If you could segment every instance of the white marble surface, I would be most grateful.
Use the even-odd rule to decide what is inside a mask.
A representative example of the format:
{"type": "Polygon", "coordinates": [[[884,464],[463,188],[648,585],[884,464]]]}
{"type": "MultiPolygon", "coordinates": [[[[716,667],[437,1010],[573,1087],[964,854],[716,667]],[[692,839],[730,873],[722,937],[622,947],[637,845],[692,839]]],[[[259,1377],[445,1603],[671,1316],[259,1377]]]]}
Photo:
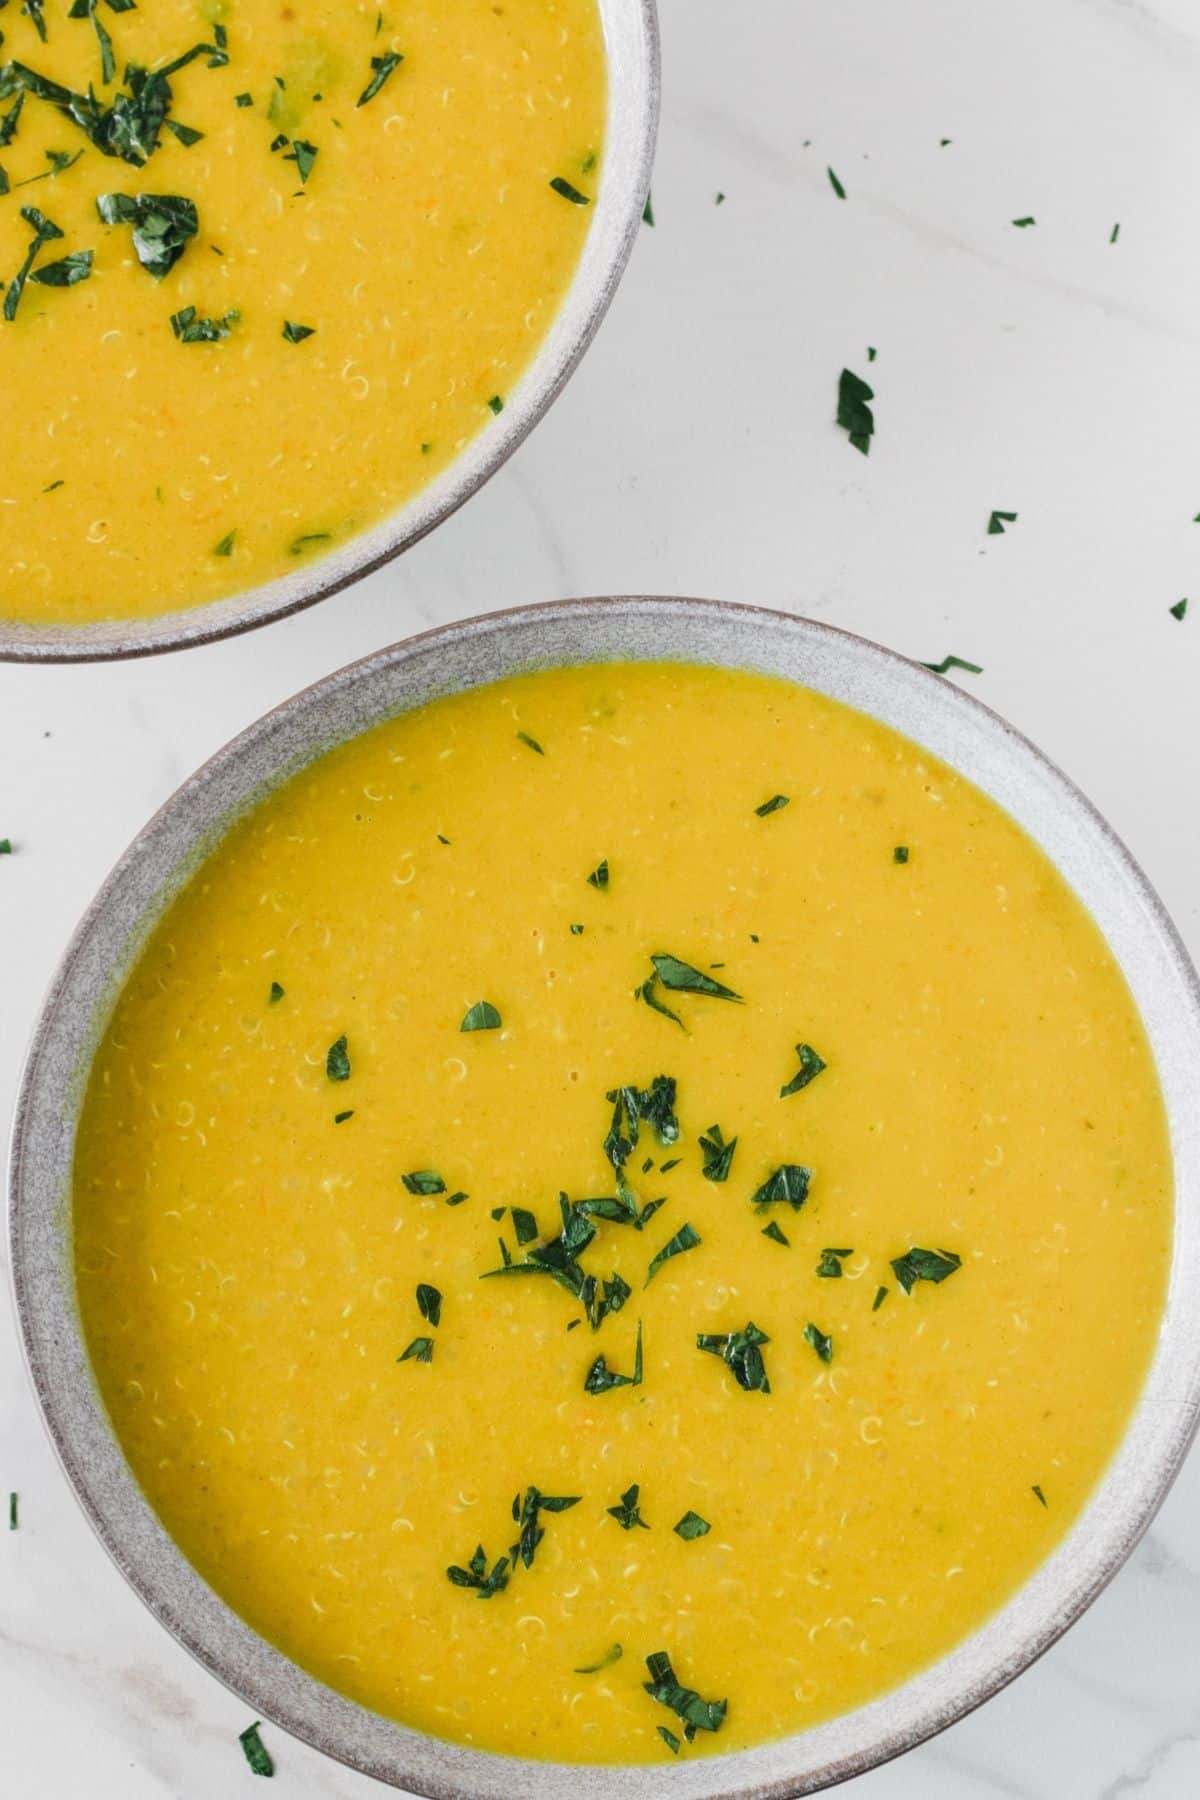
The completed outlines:
{"type": "MultiPolygon", "coordinates": [[[[260,711],[326,671],[422,625],[518,602],[581,592],[670,591],[739,598],[814,614],[928,659],[952,650],[985,666],[972,688],[1034,737],[1084,785],[1124,835],[1200,952],[1200,523],[1196,398],[1200,383],[1200,6],[1189,0],[750,0],[664,0],[665,114],[654,192],[657,228],[645,231],[609,321],[563,400],[510,466],[450,524],[392,568],[301,618],[211,649],[122,667],[0,670],[0,827],[17,849],[0,867],[0,1093],[7,1108],[39,997],[78,913],[129,837],[185,774],[260,711]],[[842,364],[867,374],[866,345],[878,346],[875,450],[864,461],[831,422],[842,364]],[[984,536],[992,507],[1020,513],[1005,537],[984,536]],[[1194,613],[1178,624],[1167,608],[1191,589],[1194,613]],[[831,163],[848,191],[840,202],[825,177],[831,163]]],[[[248,1713],[158,1630],[93,1541],[43,1439],[8,1318],[0,1328],[0,1493],[21,1492],[21,1530],[0,1533],[0,1793],[17,1800],[206,1800],[248,1790],[236,1737],[248,1713]]],[[[1012,1688],[929,1746],[850,1785],[856,1800],[1185,1800],[1200,1793],[1200,1456],[1195,1457],[1130,1565],[1070,1636],[1012,1688]]],[[[381,1789],[269,1729],[281,1797],[362,1800],[381,1789]]]]}

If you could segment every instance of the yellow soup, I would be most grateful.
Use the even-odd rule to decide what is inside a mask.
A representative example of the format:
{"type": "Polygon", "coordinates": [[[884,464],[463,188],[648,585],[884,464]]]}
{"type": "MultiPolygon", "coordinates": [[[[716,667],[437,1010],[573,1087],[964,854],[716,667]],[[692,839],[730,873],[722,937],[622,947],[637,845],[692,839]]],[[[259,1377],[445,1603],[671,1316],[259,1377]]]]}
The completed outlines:
{"type": "Polygon", "coordinates": [[[1153,1062],[1126,984],[1088,915],[1032,842],[979,791],[890,730],[806,690],[752,675],[653,663],[580,668],[521,677],[424,707],[323,756],[235,827],[166,915],[135,969],[97,1054],[79,1135],[74,1200],[80,1303],[100,1388],[139,1482],[189,1559],[253,1627],[334,1688],[413,1726],[498,1751],[585,1762],[670,1758],[662,1726],[686,1754],[751,1746],[871,1699],[947,1651],[1012,1593],[1076,1520],[1129,1419],[1159,1327],[1172,1227],[1170,1154],[1153,1062]]]}
{"type": "Polygon", "coordinates": [[[490,425],[550,326],[577,263],[599,177],[605,102],[604,44],[595,0],[416,0],[380,13],[376,0],[142,0],[96,0],[93,17],[71,18],[68,0],[7,8],[0,64],[0,388],[10,441],[0,476],[0,613],[30,621],[76,621],[157,613],[234,592],[281,574],[376,522],[412,495],[490,425]]]}

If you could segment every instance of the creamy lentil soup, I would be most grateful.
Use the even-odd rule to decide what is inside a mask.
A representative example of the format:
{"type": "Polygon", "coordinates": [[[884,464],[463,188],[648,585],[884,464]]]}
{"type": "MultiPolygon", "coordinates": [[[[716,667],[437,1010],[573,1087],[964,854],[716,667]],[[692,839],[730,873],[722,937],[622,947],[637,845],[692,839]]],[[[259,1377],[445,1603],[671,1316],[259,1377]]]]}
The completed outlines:
{"type": "Polygon", "coordinates": [[[151,614],[241,591],[318,556],[408,500],[497,417],[553,319],[577,264],[600,174],[606,86],[602,32],[595,0],[409,0],[398,10],[371,0],[94,0],[5,7],[0,80],[0,389],[21,449],[0,467],[0,613],[22,620],[68,622],[151,614]]]}
{"type": "Polygon", "coordinates": [[[1094,923],[1032,841],[981,792],[892,731],[825,698],[772,678],[678,665],[583,666],[508,680],[414,710],[321,757],[234,826],[155,929],[118,1002],[95,1059],[78,1138],[74,1208],[79,1298],[94,1367],[119,1438],[150,1501],[197,1570],[261,1633],[332,1687],[408,1724],[488,1749],[572,1761],[634,1761],[743,1747],[815,1723],[895,1686],[957,1643],[1014,1591],[1073,1524],[1127,1424],[1159,1327],[1171,1237],[1172,1172],[1157,1075],[1131,996],[1094,923]]]}

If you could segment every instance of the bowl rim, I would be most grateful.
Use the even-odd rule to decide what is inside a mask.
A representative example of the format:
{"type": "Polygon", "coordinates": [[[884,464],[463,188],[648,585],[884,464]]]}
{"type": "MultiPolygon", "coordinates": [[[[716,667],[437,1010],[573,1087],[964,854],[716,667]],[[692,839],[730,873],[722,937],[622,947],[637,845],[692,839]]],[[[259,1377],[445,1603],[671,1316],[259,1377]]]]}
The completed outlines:
{"type": "Polygon", "coordinates": [[[192,774],[134,838],[84,915],[56,973],[34,1033],[19,1092],[10,1160],[10,1264],[22,1344],[46,1428],[75,1495],[108,1552],[147,1606],[196,1659],[266,1718],[347,1765],[436,1800],[662,1800],[786,1800],[827,1787],[890,1760],[970,1712],[1046,1652],[1109,1582],[1149,1525],[1178,1471],[1200,1419],[1200,1317],[1187,1303],[1200,1275],[1200,1119],[1193,1072],[1200,1054],[1200,983],[1175,928],[1136,862],[1090,800],[1024,736],[973,696],[871,640],[790,614],[719,601],[633,595],[520,607],[434,628],[333,672],[262,716],[192,774]],[[303,1673],[234,1615],[187,1563],[141,1497],[92,1383],[69,1278],[66,1304],[59,1276],[70,1268],[69,1185],[75,1114],[96,1038],[149,926],[237,815],[335,743],[429,699],[530,669],[626,659],[695,662],[784,673],[772,659],[794,652],[825,679],[807,683],[852,705],[894,724],[869,698],[903,705],[928,726],[916,740],[988,792],[1028,795],[1028,805],[1008,807],[1070,880],[1071,857],[1091,857],[1107,916],[1073,880],[1130,983],[1157,1060],[1177,1177],[1171,1285],[1153,1361],[1120,1445],[1070,1532],[983,1626],[905,1683],[832,1720],[768,1744],[670,1766],[544,1763],[465,1748],[380,1718],[303,1673]],[[1051,852],[1028,815],[1064,823],[1058,855],[1051,852]],[[271,770],[266,786],[246,772],[260,750],[271,770]],[[170,867],[151,867],[170,845],[191,845],[170,867]],[[939,745],[974,746],[967,770],[939,745]],[[673,655],[663,642],[679,631],[689,653],[673,655]],[[329,717],[345,724],[334,736],[313,729],[329,717]],[[1145,967],[1129,959],[1128,943],[1145,945],[1145,967]],[[396,702],[379,708],[372,684],[396,702]],[[367,694],[367,723],[352,706],[367,694]]]}
{"type": "Polygon", "coordinates": [[[459,455],[409,500],[320,557],[273,579],[194,606],[124,618],[113,617],[78,623],[24,621],[0,616],[0,662],[45,664],[127,660],[214,643],[301,612],[376,571],[424,538],[474,495],[515,453],[566,387],[610,307],[637,240],[650,187],[661,105],[661,58],[657,0],[596,0],[604,35],[607,66],[606,138],[600,185],[579,259],[554,319],[494,421],[485,422],[459,455]]]}

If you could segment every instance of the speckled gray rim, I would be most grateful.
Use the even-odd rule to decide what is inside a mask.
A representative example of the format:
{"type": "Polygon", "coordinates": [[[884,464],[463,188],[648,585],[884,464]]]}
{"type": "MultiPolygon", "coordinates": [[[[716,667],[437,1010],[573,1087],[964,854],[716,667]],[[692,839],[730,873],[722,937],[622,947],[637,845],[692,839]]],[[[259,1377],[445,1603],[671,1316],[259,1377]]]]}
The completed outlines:
{"type": "Polygon", "coordinates": [[[329,677],[264,717],[195,773],[137,837],[83,919],[56,977],[33,1042],[18,1104],[11,1167],[12,1264],[20,1322],[37,1395],[63,1466],[104,1545],[152,1611],[207,1668],[244,1696],[252,1709],[355,1768],[437,1800],[759,1800],[811,1793],[898,1754],[975,1707],[1039,1656],[1082,1611],[1120,1566],[1158,1508],[1192,1437],[1200,1403],[1200,1249],[1200,1002],[1195,975],[1168,917],[1129,854],[1078,790],[1013,728],[950,684],[876,645],[800,618],[708,601],[633,598],[566,602],[485,617],[418,636],[329,677]],[[91,1057],[118,987],[155,919],[234,817],[328,747],[426,700],[525,670],[595,661],[663,658],[772,672],[839,698],[914,738],[989,792],[1045,849],[1094,915],[1127,976],[1153,1045],[1170,1119],[1179,1205],[1168,1304],[1153,1367],[1122,1447],[1077,1528],[1005,1608],[949,1656],[895,1692],[809,1732],[750,1751],[661,1767],[596,1768],[521,1762],[466,1749],[411,1732],[347,1701],[301,1672],[239,1621],[187,1564],[148,1508],[123,1458],[93,1384],[75,1307],[68,1195],[78,1104],[91,1057]]]}
{"type": "Polygon", "coordinates": [[[603,319],[629,259],[649,189],[660,103],[659,45],[656,0],[597,0],[605,37],[609,77],[605,158],[588,234],[573,282],[547,337],[495,421],[490,421],[454,462],[408,504],[323,557],[273,581],[211,603],[143,618],[104,620],[82,626],[26,624],[0,616],[0,661],[54,662],[123,659],[191,647],[236,634],[289,615],[329,597],[411,547],[469,499],[512,455],[562,391],[603,319]]]}

